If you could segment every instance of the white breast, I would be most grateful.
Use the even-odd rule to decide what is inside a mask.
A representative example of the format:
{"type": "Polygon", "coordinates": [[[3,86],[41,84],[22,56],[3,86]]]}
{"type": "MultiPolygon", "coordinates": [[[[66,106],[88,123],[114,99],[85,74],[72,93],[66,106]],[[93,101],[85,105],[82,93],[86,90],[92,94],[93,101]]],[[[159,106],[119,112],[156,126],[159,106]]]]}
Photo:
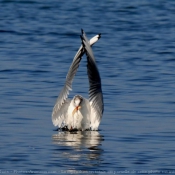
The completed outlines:
{"type": "Polygon", "coordinates": [[[83,100],[81,104],[81,108],[76,112],[75,111],[74,116],[72,113],[75,108],[74,103],[73,105],[73,100],[72,100],[68,109],[68,114],[66,122],[68,127],[68,129],[75,129],[82,130],[89,129],[90,127],[90,119],[91,109],[89,103],[89,101],[87,99],[83,98],[83,100]]]}

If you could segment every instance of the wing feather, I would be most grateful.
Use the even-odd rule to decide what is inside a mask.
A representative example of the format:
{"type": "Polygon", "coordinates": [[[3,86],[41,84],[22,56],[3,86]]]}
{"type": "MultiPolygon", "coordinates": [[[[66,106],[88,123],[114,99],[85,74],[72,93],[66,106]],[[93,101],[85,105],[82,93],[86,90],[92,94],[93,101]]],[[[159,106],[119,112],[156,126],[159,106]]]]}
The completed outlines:
{"type": "Polygon", "coordinates": [[[97,67],[94,55],[87,38],[83,30],[82,33],[82,40],[83,46],[85,50],[87,57],[87,67],[89,82],[89,101],[92,109],[91,114],[91,129],[93,130],[97,130],[102,117],[103,112],[104,108],[103,97],[101,85],[101,81],[100,74],[97,67]]]}
{"type": "Polygon", "coordinates": [[[67,116],[67,112],[65,112],[69,106],[71,101],[69,100],[71,99],[66,99],[64,103],[62,105],[59,111],[58,109],[53,116],[52,114],[52,121],[54,125],[54,126],[58,126],[60,128],[64,127],[67,116]]]}

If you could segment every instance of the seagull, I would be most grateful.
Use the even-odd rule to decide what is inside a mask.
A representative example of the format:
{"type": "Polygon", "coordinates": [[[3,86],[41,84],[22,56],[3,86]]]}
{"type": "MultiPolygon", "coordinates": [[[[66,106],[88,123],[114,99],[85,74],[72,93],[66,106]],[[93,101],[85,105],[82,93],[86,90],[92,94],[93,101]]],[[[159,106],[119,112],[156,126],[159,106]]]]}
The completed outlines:
{"type": "Polygon", "coordinates": [[[52,116],[52,121],[54,126],[58,126],[60,128],[66,128],[70,131],[75,130],[82,130],[80,131],[89,130],[98,130],[99,124],[100,124],[104,109],[103,96],[101,85],[101,81],[100,74],[98,70],[93,52],[91,46],[97,42],[101,38],[101,33],[88,40],[84,31],[82,29],[81,41],[82,39],[82,44],[79,49],[75,56],[67,74],[66,79],[64,86],[57,99],[53,109],[52,116]],[[87,61],[87,71],[89,82],[89,99],[84,98],[80,95],[75,95],[72,100],[68,99],[69,91],[72,90],[72,85],[73,79],[77,71],[80,62],[84,53],[86,53],[87,61]]]}

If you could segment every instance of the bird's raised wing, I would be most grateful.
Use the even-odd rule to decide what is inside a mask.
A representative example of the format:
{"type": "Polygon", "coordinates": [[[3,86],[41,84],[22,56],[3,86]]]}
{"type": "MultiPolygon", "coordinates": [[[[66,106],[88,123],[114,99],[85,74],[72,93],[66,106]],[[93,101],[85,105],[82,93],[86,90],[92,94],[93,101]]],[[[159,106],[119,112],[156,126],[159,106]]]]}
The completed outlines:
{"type": "Polygon", "coordinates": [[[54,115],[52,115],[52,121],[54,125],[55,126],[59,126],[57,127],[62,128],[67,124],[65,123],[67,116],[67,110],[69,106],[71,101],[70,99],[66,99],[59,110],[56,111],[54,115]]]}
{"type": "Polygon", "coordinates": [[[87,38],[83,30],[82,31],[82,35],[81,37],[83,46],[85,50],[87,57],[87,70],[89,81],[89,100],[91,107],[91,115],[90,119],[91,123],[91,129],[93,130],[97,130],[101,120],[103,112],[104,106],[103,101],[103,97],[101,85],[101,80],[100,76],[93,53],[87,38]]]}
{"type": "MultiPolygon", "coordinates": [[[[55,127],[56,126],[58,125],[59,127],[62,126],[58,123],[61,123],[62,120],[63,122],[67,114],[67,110],[66,107],[68,108],[70,102],[67,100],[68,94],[69,96],[69,91],[72,90],[72,85],[73,79],[76,73],[79,66],[79,64],[84,53],[84,49],[82,45],[81,45],[78,51],[75,56],[67,74],[65,84],[61,92],[58,97],[52,112],[52,121],[55,127]],[[64,111],[63,109],[64,107],[64,111]]],[[[100,36],[98,35],[96,35],[87,42],[91,44],[89,45],[92,45],[99,40],[100,36]]]]}

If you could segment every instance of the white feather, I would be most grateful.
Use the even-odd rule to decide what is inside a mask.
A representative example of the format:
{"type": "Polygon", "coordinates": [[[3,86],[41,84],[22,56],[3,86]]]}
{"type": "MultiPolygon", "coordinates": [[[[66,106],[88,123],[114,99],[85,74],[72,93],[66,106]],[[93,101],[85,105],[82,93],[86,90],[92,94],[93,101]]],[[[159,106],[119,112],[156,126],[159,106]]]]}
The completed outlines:
{"type": "Polygon", "coordinates": [[[88,41],[84,32],[83,30],[82,32],[82,37],[81,35],[83,45],[81,46],[76,54],[70,67],[67,75],[65,84],[59,96],[53,109],[52,116],[52,121],[55,126],[62,127],[67,126],[69,130],[73,129],[84,130],[88,129],[97,130],[99,126],[102,117],[103,109],[103,99],[101,87],[101,82],[99,73],[96,65],[94,56],[92,50],[90,46],[92,45],[99,40],[100,36],[100,34],[95,36],[88,41]],[[87,65],[88,75],[90,88],[89,89],[89,100],[82,97],[82,102],[80,99],[76,100],[74,99],[76,96],[71,100],[67,99],[69,92],[70,89],[71,91],[73,79],[79,66],[79,64],[84,53],[86,51],[88,65],[87,63],[87,65]]]}

